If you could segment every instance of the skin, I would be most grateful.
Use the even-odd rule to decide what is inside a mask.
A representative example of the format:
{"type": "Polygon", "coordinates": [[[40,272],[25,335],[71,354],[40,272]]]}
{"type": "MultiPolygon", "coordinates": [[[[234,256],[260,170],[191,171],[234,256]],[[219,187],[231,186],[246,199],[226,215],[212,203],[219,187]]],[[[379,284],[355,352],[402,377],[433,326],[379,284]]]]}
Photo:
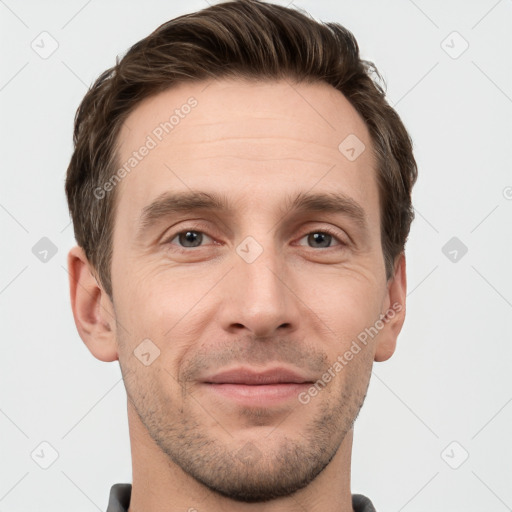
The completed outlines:
{"type": "Polygon", "coordinates": [[[180,85],[143,101],[128,117],[120,134],[119,162],[125,162],[159,124],[193,96],[199,104],[117,185],[112,269],[113,303],[109,300],[80,246],[72,248],[68,257],[72,308],[78,332],[93,355],[101,361],[119,360],[126,388],[133,470],[133,486],[130,511],[298,511],[351,511],[350,473],[353,425],[365,398],[373,362],[391,358],[404,320],[406,287],[404,255],[397,257],[393,276],[387,281],[381,244],[379,199],[371,140],[364,122],[343,95],[327,84],[293,84],[287,80],[258,82],[226,80],[180,85]],[[281,364],[317,381],[364,330],[374,324],[395,303],[402,307],[306,405],[295,398],[274,404],[254,402],[241,404],[218,394],[200,381],[205,375],[240,366],[260,370],[281,364]],[[184,192],[192,190],[223,194],[232,202],[232,211],[186,211],[161,219],[136,235],[142,209],[165,191],[184,192]],[[365,215],[364,227],[346,213],[282,211],[288,197],[302,192],[339,192],[359,204],[365,215]],[[348,161],[337,146],[350,134],[355,134],[367,147],[355,161],[348,161]],[[248,235],[257,241],[263,252],[252,262],[245,261],[236,250],[248,235]],[[145,338],[161,352],[147,367],[133,353],[145,338]],[[196,247],[176,235],[191,229],[203,234],[196,247]],[[327,228],[335,231],[323,246],[310,238],[327,228]]]}

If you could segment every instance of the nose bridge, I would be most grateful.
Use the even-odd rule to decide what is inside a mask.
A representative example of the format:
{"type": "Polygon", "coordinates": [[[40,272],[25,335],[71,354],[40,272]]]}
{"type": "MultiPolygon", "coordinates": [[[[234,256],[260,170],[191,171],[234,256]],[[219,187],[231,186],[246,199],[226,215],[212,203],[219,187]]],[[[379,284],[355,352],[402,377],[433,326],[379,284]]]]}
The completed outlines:
{"type": "Polygon", "coordinates": [[[266,297],[269,299],[276,299],[282,295],[280,303],[284,301],[284,292],[281,274],[283,268],[282,261],[280,261],[281,255],[272,244],[270,237],[266,237],[265,247],[254,238],[250,236],[237,246],[236,251],[239,258],[236,264],[237,273],[239,278],[249,287],[254,299],[261,297],[266,297]]]}
{"type": "Polygon", "coordinates": [[[281,253],[275,248],[272,234],[266,233],[258,236],[247,236],[235,248],[233,256],[233,270],[230,274],[229,289],[223,299],[223,321],[226,327],[231,327],[236,324],[238,328],[242,326],[251,331],[258,336],[271,336],[280,326],[295,329],[298,317],[297,305],[292,293],[284,283],[289,279],[281,253]]]}

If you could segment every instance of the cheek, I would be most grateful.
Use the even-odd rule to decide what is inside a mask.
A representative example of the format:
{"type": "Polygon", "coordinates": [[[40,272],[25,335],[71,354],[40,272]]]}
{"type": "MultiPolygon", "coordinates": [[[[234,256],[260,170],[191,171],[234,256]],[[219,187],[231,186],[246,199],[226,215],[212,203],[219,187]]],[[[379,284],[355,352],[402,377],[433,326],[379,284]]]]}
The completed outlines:
{"type": "Polygon", "coordinates": [[[332,334],[330,338],[340,350],[346,343],[350,343],[358,334],[377,320],[381,311],[384,286],[379,286],[373,274],[362,269],[337,269],[328,267],[321,271],[317,270],[313,273],[305,271],[300,273],[301,292],[299,296],[312,312],[320,318],[332,334]]]}
{"type": "Polygon", "coordinates": [[[118,317],[123,329],[123,352],[125,357],[132,357],[134,351],[143,341],[148,339],[157,346],[155,350],[149,342],[149,351],[154,350],[158,355],[153,366],[164,368],[172,376],[177,378],[180,368],[180,362],[201,336],[201,332],[211,320],[215,310],[205,297],[215,283],[214,276],[206,271],[190,272],[181,272],[161,266],[153,267],[150,271],[126,273],[131,278],[125,280],[124,295],[120,298],[118,317]]]}

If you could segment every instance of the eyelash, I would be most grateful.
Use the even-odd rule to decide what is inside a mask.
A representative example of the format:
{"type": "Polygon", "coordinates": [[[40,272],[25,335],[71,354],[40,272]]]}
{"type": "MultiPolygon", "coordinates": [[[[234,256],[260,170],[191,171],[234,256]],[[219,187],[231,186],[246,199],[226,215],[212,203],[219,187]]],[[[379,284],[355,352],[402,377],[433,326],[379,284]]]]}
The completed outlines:
{"type": "MultiPolygon", "coordinates": [[[[163,243],[177,246],[177,250],[185,252],[203,247],[203,245],[196,247],[183,247],[170,243],[181,234],[189,232],[201,233],[214,239],[204,231],[196,227],[191,226],[176,232],[172,235],[163,243]]],[[[333,237],[339,244],[339,245],[332,246],[320,249],[332,249],[336,247],[343,247],[347,246],[347,243],[341,239],[335,230],[328,228],[324,228],[322,229],[314,230],[307,232],[301,236],[299,240],[311,234],[327,234],[333,237]]],[[[313,247],[307,247],[310,249],[316,249],[313,247]]]]}

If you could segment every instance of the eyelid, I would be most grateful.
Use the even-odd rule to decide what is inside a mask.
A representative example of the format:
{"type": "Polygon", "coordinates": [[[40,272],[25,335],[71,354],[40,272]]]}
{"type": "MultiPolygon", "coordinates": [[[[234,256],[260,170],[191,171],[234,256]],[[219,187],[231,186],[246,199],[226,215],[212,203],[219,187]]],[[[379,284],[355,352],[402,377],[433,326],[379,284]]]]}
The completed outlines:
{"type": "MultiPolygon", "coordinates": [[[[198,232],[210,238],[214,243],[219,244],[214,237],[208,234],[208,228],[207,230],[203,224],[198,223],[194,224],[190,224],[176,231],[175,230],[169,235],[165,237],[163,244],[169,244],[175,246],[178,250],[187,251],[199,249],[205,245],[202,245],[195,247],[183,247],[171,242],[180,234],[192,231],[198,232]]],[[[297,240],[301,240],[307,235],[315,233],[324,233],[333,237],[338,242],[339,243],[333,246],[320,249],[328,249],[336,247],[345,246],[349,244],[349,240],[344,240],[339,231],[328,226],[322,226],[320,227],[311,227],[306,230],[302,234],[297,240]]],[[[300,246],[316,250],[314,247],[309,247],[306,245],[296,244],[300,246]]],[[[348,235],[345,236],[349,239],[348,235]]]]}
{"type": "MultiPolygon", "coordinates": [[[[325,227],[314,228],[310,228],[299,237],[298,240],[302,240],[306,236],[313,233],[324,233],[330,235],[337,240],[340,246],[348,246],[348,240],[344,240],[340,235],[339,230],[332,228],[324,226],[325,227]]],[[[309,248],[314,249],[313,246],[309,248]]],[[[323,249],[328,249],[332,247],[330,247],[323,249]]]]}
{"type": "Polygon", "coordinates": [[[214,236],[208,234],[208,229],[204,229],[206,227],[198,223],[199,224],[190,224],[178,230],[173,230],[171,234],[165,236],[162,243],[165,244],[170,244],[177,247],[183,250],[197,249],[204,246],[192,247],[188,248],[186,247],[182,247],[176,244],[171,244],[171,242],[179,235],[191,231],[198,232],[211,239],[215,242],[214,236]]]}

